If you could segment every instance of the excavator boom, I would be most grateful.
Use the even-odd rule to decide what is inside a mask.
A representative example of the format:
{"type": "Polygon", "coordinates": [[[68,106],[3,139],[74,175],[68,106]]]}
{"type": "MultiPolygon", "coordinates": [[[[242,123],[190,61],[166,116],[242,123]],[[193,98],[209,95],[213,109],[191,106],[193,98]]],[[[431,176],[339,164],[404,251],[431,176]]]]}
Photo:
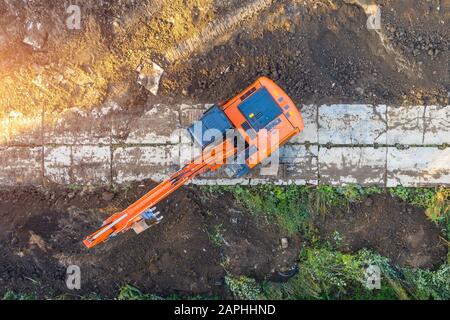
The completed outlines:
{"type": "Polygon", "coordinates": [[[161,183],[122,212],[113,215],[103,222],[102,227],[97,231],[86,238],[83,242],[86,247],[91,248],[133,227],[137,233],[143,232],[147,227],[157,224],[162,218],[155,212],[155,206],[173,192],[186,183],[197,176],[206,172],[215,170],[227,162],[225,160],[235,154],[235,148],[232,142],[226,140],[221,144],[215,147],[204,150],[201,156],[185,166],[161,183]],[[148,221],[147,226],[145,221],[148,221]]]}

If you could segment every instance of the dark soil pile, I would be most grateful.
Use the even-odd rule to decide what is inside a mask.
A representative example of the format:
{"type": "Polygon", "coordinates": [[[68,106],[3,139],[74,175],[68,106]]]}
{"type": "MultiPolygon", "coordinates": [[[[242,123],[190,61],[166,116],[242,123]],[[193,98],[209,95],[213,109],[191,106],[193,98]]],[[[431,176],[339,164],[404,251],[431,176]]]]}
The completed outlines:
{"type": "Polygon", "coordinates": [[[390,196],[391,195],[370,197],[361,203],[354,204],[347,208],[334,211],[322,217],[317,217],[315,223],[322,237],[335,244],[335,231],[342,237],[340,248],[345,251],[356,251],[363,248],[371,249],[388,258],[396,265],[404,267],[423,268],[436,268],[445,261],[448,248],[440,236],[439,228],[425,216],[424,210],[410,205],[390,196]]]}
{"type": "MultiPolygon", "coordinates": [[[[158,207],[164,216],[162,223],[138,235],[131,231],[91,250],[85,249],[81,242],[84,237],[93,232],[103,219],[114,212],[123,209],[149,189],[153,183],[146,183],[113,190],[87,188],[76,190],[57,187],[50,189],[25,188],[0,191],[0,295],[9,290],[25,293],[33,292],[39,297],[54,297],[62,294],[77,295],[97,294],[103,297],[115,297],[123,284],[132,284],[144,291],[165,296],[173,294],[188,296],[200,294],[231,297],[223,280],[227,272],[235,276],[244,275],[260,280],[267,279],[283,280],[280,274],[295,265],[303,243],[299,237],[290,237],[278,227],[254,216],[236,204],[231,194],[206,194],[195,188],[186,187],[178,191],[158,207]],[[81,268],[82,287],[80,291],[70,291],[65,287],[66,267],[73,264],[81,268]],[[283,250],[280,240],[286,236],[289,246],[283,250]]],[[[427,219],[422,209],[415,208],[389,197],[377,196],[362,203],[353,205],[348,210],[339,210],[317,218],[315,222],[321,238],[331,240],[336,230],[343,236],[342,249],[348,251],[368,248],[388,257],[397,265],[423,268],[436,267],[445,260],[447,249],[439,237],[440,233],[436,226],[427,219]]]]}
{"type": "Polygon", "coordinates": [[[150,188],[150,184],[136,185],[111,192],[105,189],[95,190],[84,189],[76,191],[68,189],[57,188],[50,190],[41,190],[30,188],[0,192],[0,217],[3,221],[0,227],[0,295],[8,289],[23,293],[34,292],[40,297],[54,297],[61,294],[75,292],[65,289],[66,266],[74,264],[81,268],[82,278],[81,290],[75,294],[84,295],[94,292],[103,297],[115,297],[123,284],[132,284],[147,292],[164,295],[194,295],[199,294],[229,296],[223,279],[227,271],[234,275],[246,275],[261,280],[270,277],[280,271],[295,265],[300,245],[299,238],[289,238],[289,248],[281,249],[281,238],[286,237],[285,233],[275,226],[267,224],[246,213],[233,203],[232,197],[226,196],[210,200],[197,190],[188,188],[178,191],[157,208],[164,214],[164,222],[137,236],[131,231],[88,252],[81,243],[82,239],[93,231],[107,215],[124,208],[150,188]]]}
{"type": "Polygon", "coordinates": [[[437,1],[375,1],[380,5],[382,16],[382,29],[378,31],[366,29],[367,16],[360,6],[345,3],[350,1],[277,1],[275,3],[250,25],[244,26],[222,44],[215,45],[212,49],[202,51],[187,61],[183,61],[167,69],[167,74],[163,79],[164,93],[186,100],[186,96],[196,101],[220,101],[231,97],[259,76],[266,75],[278,82],[298,104],[341,103],[358,103],[405,104],[409,103],[426,104],[446,104],[449,79],[448,68],[450,39],[448,29],[449,15],[437,1]]]}

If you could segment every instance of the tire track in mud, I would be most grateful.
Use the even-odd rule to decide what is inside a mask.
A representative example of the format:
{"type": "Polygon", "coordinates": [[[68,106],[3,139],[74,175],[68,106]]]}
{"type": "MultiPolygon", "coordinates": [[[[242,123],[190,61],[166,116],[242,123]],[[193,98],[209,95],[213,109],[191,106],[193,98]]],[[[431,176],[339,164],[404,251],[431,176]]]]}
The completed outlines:
{"type": "Polygon", "coordinates": [[[173,64],[179,60],[187,57],[202,47],[229,32],[231,32],[247,20],[249,20],[271,5],[275,0],[254,0],[253,2],[240,8],[224,17],[223,20],[218,23],[215,21],[209,23],[208,26],[199,33],[179,44],[178,44],[167,51],[164,56],[166,60],[169,64],[173,64]]]}

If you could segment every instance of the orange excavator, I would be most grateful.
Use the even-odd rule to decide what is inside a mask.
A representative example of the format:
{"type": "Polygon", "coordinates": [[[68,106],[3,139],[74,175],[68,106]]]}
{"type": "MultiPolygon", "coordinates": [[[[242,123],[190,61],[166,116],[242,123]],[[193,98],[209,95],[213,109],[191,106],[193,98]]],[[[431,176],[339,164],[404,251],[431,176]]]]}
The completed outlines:
{"type": "Polygon", "coordinates": [[[87,248],[91,248],[111,238],[132,228],[136,233],[140,233],[148,228],[157,224],[161,221],[162,217],[156,210],[156,205],[187,182],[199,175],[225,166],[225,172],[231,177],[237,178],[246,175],[253,168],[269,157],[278,149],[290,139],[302,131],[304,127],[301,115],[293,102],[284,91],[268,78],[262,77],[237,96],[227,102],[214,105],[205,112],[199,121],[187,129],[193,139],[201,148],[201,154],[123,211],[112,215],[104,221],[100,229],[87,237],[83,242],[87,248]]]}

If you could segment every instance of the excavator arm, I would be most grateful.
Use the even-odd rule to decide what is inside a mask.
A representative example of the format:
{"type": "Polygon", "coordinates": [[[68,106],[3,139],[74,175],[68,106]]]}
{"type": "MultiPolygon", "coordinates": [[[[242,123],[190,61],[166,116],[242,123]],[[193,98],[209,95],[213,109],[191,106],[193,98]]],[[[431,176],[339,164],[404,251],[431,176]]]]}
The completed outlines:
{"type": "Polygon", "coordinates": [[[197,176],[206,172],[216,170],[227,162],[225,161],[236,154],[236,149],[233,142],[226,140],[219,145],[206,148],[199,157],[189,163],[182,168],[123,211],[114,214],[104,221],[100,229],[87,237],[83,242],[88,249],[106,241],[111,238],[132,228],[139,233],[151,226],[158,224],[162,218],[156,210],[156,205],[183,185],[197,176]]]}

